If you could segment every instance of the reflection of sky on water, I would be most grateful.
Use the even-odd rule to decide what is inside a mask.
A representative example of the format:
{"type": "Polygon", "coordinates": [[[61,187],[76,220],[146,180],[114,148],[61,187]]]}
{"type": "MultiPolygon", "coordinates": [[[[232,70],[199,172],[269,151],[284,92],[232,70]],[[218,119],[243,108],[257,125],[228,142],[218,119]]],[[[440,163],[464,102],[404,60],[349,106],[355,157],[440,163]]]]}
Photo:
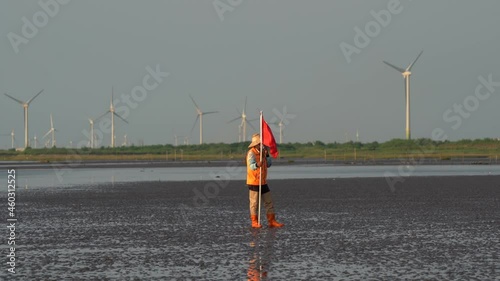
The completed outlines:
{"type": "MultiPolygon", "coordinates": [[[[104,168],[52,169],[17,169],[17,187],[43,187],[50,186],[54,187],[121,182],[162,181],[177,181],[210,180],[216,177],[233,180],[245,181],[245,167],[171,167],[167,168],[104,168]]],[[[411,166],[343,166],[321,165],[292,165],[290,166],[273,166],[269,174],[269,179],[320,178],[345,178],[368,177],[384,177],[388,172],[392,176],[442,176],[465,175],[500,175],[500,166],[496,165],[433,165],[411,166]]]]}

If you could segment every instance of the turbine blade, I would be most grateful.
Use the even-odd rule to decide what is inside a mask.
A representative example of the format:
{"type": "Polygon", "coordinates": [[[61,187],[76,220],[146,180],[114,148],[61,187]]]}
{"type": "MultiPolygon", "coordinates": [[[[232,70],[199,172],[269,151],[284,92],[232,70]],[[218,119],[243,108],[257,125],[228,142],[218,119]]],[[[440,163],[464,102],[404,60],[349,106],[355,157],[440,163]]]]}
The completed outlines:
{"type": "Polygon", "coordinates": [[[45,90],[43,89],[39,92],[33,97],[26,102],[28,105],[39,95],[45,90]]]}
{"type": "Polygon", "coordinates": [[[49,130],[42,138],[44,139],[45,138],[53,131],[51,130],[49,130]]]}
{"type": "Polygon", "coordinates": [[[50,114],[50,118],[51,128],[54,128],[53,123],[53,119],[52,114],[50,114]]]}
{"type": "Polygon", "coordinates": [[[235,121],[242,118],[241,117],[240,115],[239,117],[237,117],[227,122],[228,123],[234,122],[235,121]]]}
{"type": "Polygon", "coordinates": [[[127,121],[115,112],[113,112],[113,114],[122,120],[126,123],[128,124],[128,121],[127,121]]]}
{"type": "Polygon", "coordinates": [[[113,105],[114,92],[114,88],[112,85],[112,91],[110,104],[111,104],[112,107],[113,105]]]}
{"type": "Polygon", "coordinates": [[[103,114],[94,120],[95,121],[96,121],[101,118],[108,114],[109,112],[110,114],[110,110],[107,111],[103,114]]]}
{"type": "Polygon", "coordinates": [[[5,94],[6,96],[19,103],[22,105],[25,103],[11,96],[6,93],[5,94]]]}
{"type": "Polygon", "coordinates": [[[246,112],[247,98],[247,96],[245,96],[245,100],[243,112],[244,114],[246,112]]]}
{"type": "Polygon", "coordinates": [[[196,125],[199,118],[199,115],[197,115],[197,116],[194,123],[192,128],[190,132],[191,135],[196,125]]]}
{"type": "Polygon", "coordinates": [[[419,58],[422,54],[423,52],[423,50],[422,50],[413,62],[410,64],[406,70],[409,71],[410,71],[413,66],[415,63],[419,58]]]}
{"type": "Polygon", "coordinates": [[[198,112],[201,112],[201,110],[196,103],[192,96],[190,94],[190,97],[198,112]]]}
{"type": "Polygon", "coordinates": [[[405,70],[399,67],[393,65],[385,61],[383,61],[383,62],[393,68],[402,73],[406,71],[405,70]]]}
{"type": "Polygon", "coordinates": [[[218,113],[218,111],[213,111],[211,112],[202,112],[202,115],[210,114],[214,113],[218,113]]]}
{"type": "Polygon", "coordinates": [[[266,121],[268,124],[272,125],[279,126],[279,125],[281,121],[270,122],[266,121]]]}
{"type": "Polygon", "coordinates": [[[250,124],[250,126],[254,131],[258,131],[257,130],[249,121],[250,120],[246,120],[246,122],[249,126],[250,124]]]}

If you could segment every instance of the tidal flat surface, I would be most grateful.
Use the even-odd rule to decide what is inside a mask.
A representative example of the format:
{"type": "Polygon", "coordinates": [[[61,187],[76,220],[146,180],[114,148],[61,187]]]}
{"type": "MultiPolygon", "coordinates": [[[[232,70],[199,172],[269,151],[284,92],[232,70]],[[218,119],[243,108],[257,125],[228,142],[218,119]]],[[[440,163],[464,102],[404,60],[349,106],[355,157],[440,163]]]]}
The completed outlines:
{"type": "MultiPolygon", "coordinates": [[[[386,280],[409,279],[444,280],[500,280],[500,176],[456,176],[452,177],[410,177],[390,188],[385,178],[314,179],[273,180],[269,183],[275,203],[277,219],[286,225],[281,229],[251,229],[248,211],[248,192],[243,181],[140,182],[134,183],[83,185],[74,188],[50,187],[18,190],[16,196],[18,220],[16,252],[17,258],[16,275],[9,275],[4,269],[0,274],[0,279],[17,280],[386,280]]],[[[1,193],[0,200],[6,203],[6,194],[1,193]]],[[[263,225],[267,224],[263,214],[263,225]]]]}

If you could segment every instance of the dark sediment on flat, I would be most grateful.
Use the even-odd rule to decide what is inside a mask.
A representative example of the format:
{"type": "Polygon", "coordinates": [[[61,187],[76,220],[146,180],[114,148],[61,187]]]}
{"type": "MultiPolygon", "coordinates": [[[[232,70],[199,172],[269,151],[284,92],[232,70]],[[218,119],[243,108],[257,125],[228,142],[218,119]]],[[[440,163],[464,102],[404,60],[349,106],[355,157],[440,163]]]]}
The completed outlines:
{"type": "MultiPolygon", "coordinates": [[[[17,274],[8,280],[243,280],[248,276],[263,276],[261,280],[360,280],[418,279],[435,280],[470,279],[493,280],[500,275],[500,176],[464,177],[411,177],[391,188],[385,178],[274,180],[269,183],[274,199],[278,220],[287,225],[281,229],[251,230],[248,215],[248,192],[243,181],[171,182],[148,182],[62,188],[18,189],[16,213],[19,217],[17,232],[17,274]]],[[[5,194],[0,194],[2,202],[6,202],[5,194]]],[[[4,269],[0,276],[7,276],[4,269]]]]}

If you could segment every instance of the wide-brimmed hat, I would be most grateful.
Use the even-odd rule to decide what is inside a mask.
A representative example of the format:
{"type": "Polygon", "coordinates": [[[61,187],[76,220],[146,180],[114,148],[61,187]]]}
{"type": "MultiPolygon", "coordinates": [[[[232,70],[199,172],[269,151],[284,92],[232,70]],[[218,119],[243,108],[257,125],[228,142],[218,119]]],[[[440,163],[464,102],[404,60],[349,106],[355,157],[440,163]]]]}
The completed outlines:
{"type": "Polygon", "coordinates": [[[260,144],[260,134],[257,133],[252,135],[252,141],[250,145],[248,147],[250,148],[255,146],[259,144],[260,144]]]}

